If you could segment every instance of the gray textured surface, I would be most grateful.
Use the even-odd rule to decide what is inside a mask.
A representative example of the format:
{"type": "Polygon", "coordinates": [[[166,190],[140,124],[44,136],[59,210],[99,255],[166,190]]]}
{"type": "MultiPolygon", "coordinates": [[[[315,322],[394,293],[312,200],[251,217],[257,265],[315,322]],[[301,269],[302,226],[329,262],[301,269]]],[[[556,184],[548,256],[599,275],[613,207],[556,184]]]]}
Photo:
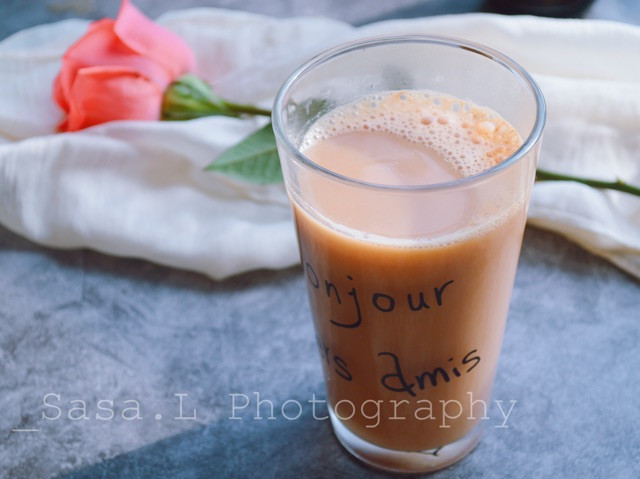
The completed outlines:
{"type": "MultiPolygon", "coordinates": [[[[200,276],[136,261],[114,258],[87,251],[54,251],[38,248],[4,230],[0,238],[1,360],[0,469],[9,477],[34,478],[66,473],[65,477],[372,477],[377,475],[351,458],[337,445],[327,421],[314,420],[309,400],[325,398],[300,269],[275,272],[255,272],[217,283],[200,276]],[[249,395],[252,404],[233,421],[230,393],[249,395]],[[283,416],[281,406],[290,398],[304,405],[301,419],[289,421],[283,416]],[[262,420],[255,420],[256,392],[274,404],[276,420],[268,420],[268,405],[261,408],[262,420]],[[120,416],[130,399],[139,401],[142,419],[127,421],[120,416]],[[96,406],[100,399],[114,400],[115,419],[102,421],[95,417],[109,415],[96,406]],[[76,415],[74,399],[85,401],[90,419],[74,421],[67,417],[76,415]],[[56,416],[57,410],[43,405],[43,396],[55,392],[61,397],[47,401],[62,408],[61,418],[44,420],[41,415],[56,416]],[[182,417],[197,415],[197,420],[179,419],[179,399],[173,394],[185,394],[182,417]],[[14,428],[38,428],[39,432],[9,432],[14,428]]],[[[477,450],[459,464],[435,477],[637,477],[640,473],[638,445],[640,381],[637,370],[640,347],[638,308],[640,285],[618,270],[554,235],[530,228],[526,233],[494,395],[495,400],[518,400],[505,429],[494,427],[503,423],[495,407],[490,410],[487,433],[477,450]]],[[[296,416],[295,405],[289,404],[285,415],[296,416]]]]}
{"type": "MultiPolygon", "coordinates": [[[[0,477],[19,478],[117,478],[304,477],[392,477],[372,471],[349,456],[335,441],[328,421],[314,420],[309,400],[325,396],[300,269],[253,272],[222,282],[140,261],[108,257],[88,250],[59,251],[38,247],[0,227],[0,477]],[[231,420],[231,394],[247,394],[251,406],[231,420]],[[288,399],[304,405],[301,418],[287,421],[280,409],[288,399]],[[262,420],[254,419],[257,393],[274,404],[275,419],[267,420],[268,404],[262,404],[262,420]],[[121,413],[134,402],[139,403],[141,419],[125,420],[121,413]],[[112,400],[115,418],[103,420],[109,413],[98,408],[100,400],[112,400]],[[89,419],[72,420],[80,401],[85,402],[89,419]],[[56,416],[57,410],[42,403],[49,392],[48,402],[61,408],[59,419],[46,420],[41,415],[56,416]],[[181,420],[178,394],[185,394],[181,420]],[[38,429],[30,432],[16,432],[12,429],[38,429]]],[[[640,283],[554,234],[527,228],[493,399],[517,401],[505,429],[495,406],[490,412],[486,436],[477,449],[460,463],[430,477],[620,477],[640,477],[640,361],[640,283]]],[[[1,0],[0,37],[25,26],[68,14],[51,8],[52,4],[73,6],[70,16],[85,4],[99,10],[98,16],[111,12],[113,2],[1,0]]],[[[421,8],[413,1],[395,3],[389,0],[363,10],[363,3],[333,2],[333,14],[354,22],[421,8]]],[[[247,1],[247,8],[281,15],[310,13],[312,1],[279,3],[247,1]]],[[[628,2],[598,0],[591,11],[615,15],[623,4],[638,18],[639,10],[628,2]]],[[[150,15],[161,13],[153,8],[178,8],[195,2],[136,1],[150,15]]],[[[291,418],[297,411],[290,401],[283,412],[291,418]]],[[[219,3],[238,8],[244,2],[219,3]]]]}

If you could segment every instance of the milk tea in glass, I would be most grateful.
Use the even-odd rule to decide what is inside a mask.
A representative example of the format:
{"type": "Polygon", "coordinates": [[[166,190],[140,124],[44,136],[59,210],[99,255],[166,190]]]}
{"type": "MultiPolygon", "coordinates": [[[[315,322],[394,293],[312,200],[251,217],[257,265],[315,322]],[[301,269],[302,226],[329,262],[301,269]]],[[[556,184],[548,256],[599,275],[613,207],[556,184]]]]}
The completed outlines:
{"type": "Polygon", "coordinates": [[[464,457],[479,442],[487,417],[545,117],[545,106],[539,88],[527,73],[511,59],[487,47],[455,39],[425,36],[390,36],[357,41],[323,53],[292,73],[275,100],[273,125],[298,236],[300,252],[326,384],[329,413],[336,436],[346,449],[368,464],[391,471],[420,472],[438,470],[464,457]]]}

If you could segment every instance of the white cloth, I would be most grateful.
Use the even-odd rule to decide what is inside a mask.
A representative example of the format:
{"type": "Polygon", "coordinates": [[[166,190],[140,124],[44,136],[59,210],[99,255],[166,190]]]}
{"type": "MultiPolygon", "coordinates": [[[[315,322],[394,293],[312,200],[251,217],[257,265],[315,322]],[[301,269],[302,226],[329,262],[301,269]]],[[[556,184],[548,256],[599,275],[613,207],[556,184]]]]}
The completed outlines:
{"type": "MultiPolygon", "coordinates": [[[[255,187],[201,170],[220,152],[258,127],[260,121],[212,117],[186,122],[112,122],[75,133],[55,134],[54,129],[62,114],[51,100],[51,87],[65,49],[86,30],[87,21],[72,20],[28,29],[0,42],[0,223],[35,242],[61,248],[88,247],[111,254],[144,258],[162,264],[198,271],[217,279],[251,269],[284,267],[298,262],[296,239],[283,186],[255,187]]],[[[548,102],[548,121],[540,164],[550,170],[612,180],[618,177],[640,185],[640,28],[605,21],[561,20],[476,14],[390,21],[358,28],[325,18],[278,19],[224,10],[194,9],[168,13],[157,20],[184,38],[196,52],[200,75],[211,83],[219,94],[230,99],[269,107],[278,88],[292,70],[315,53],[356,37],[392,33],[427,33],[461,37],[491,46],[509,55],[529,70],[540,84],[548,102]]],[[[530,223],[557,231],[640,278],[640,198],[620,193],[600,191],[570,182],[536,184],[529,213],[530,223]]]]}

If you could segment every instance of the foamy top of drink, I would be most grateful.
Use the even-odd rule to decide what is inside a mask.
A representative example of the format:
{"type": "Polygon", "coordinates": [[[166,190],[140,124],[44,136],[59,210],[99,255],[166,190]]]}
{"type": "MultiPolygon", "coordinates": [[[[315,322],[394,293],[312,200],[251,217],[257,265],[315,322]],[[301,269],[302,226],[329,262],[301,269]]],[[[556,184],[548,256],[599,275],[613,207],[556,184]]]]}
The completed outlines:
{"type": "Polygon", "coordinates": [[[371,94],[351,103],[336,108],[319,119],[305,135],[301,147],[303,151],[329,138],[343,134],[357,132],[377,131],[390,133],[410,142],[418,144],[430,149],[457,171],[461,177],[474,175],[498,164],[516,151],[523,142],[516,130],[498,114],[490,109],[444,94],[426,90],[401,90],[371,94]]]}

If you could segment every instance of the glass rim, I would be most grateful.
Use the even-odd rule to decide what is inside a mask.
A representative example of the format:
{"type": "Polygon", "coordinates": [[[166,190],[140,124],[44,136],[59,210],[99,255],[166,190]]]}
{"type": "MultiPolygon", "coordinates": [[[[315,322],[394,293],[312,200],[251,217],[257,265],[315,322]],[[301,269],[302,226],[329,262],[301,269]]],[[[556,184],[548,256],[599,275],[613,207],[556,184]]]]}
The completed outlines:
{"type": "Polygon", "coordinates": [[[506,169],[528,155],[542,136],[546,118],[546,104],[540,88],[530,74],[513,59],[489,47],[473,42],[457,38],[437,35],[407,34],[395,34],[363,38],[338,45],[315,56],[293,71],[280,88],[275,98],[272,113],[272,124],[274,133],[280,147],[303,165],[326,177],[355,186],[387,191],[396,190],[408,191],[415,190],[422,191],[447,189],[480,181],[506,169]],[[428,44],[452,47],[469,51],[483,56],[507,69],[527,85],[535,101],[536,115],[532,128],[520,147],[512,154],[496,165],[472,175],[444,182],[426,184],[404,185],[397,185],[369,182],[346,176],[317,164],[304,155],[285,132],[282,117],[285,99],[290,91],[307,72],[330,61],[335,58],[359,50],[380,45],[400,44],[398,43],[428,44]]]}

